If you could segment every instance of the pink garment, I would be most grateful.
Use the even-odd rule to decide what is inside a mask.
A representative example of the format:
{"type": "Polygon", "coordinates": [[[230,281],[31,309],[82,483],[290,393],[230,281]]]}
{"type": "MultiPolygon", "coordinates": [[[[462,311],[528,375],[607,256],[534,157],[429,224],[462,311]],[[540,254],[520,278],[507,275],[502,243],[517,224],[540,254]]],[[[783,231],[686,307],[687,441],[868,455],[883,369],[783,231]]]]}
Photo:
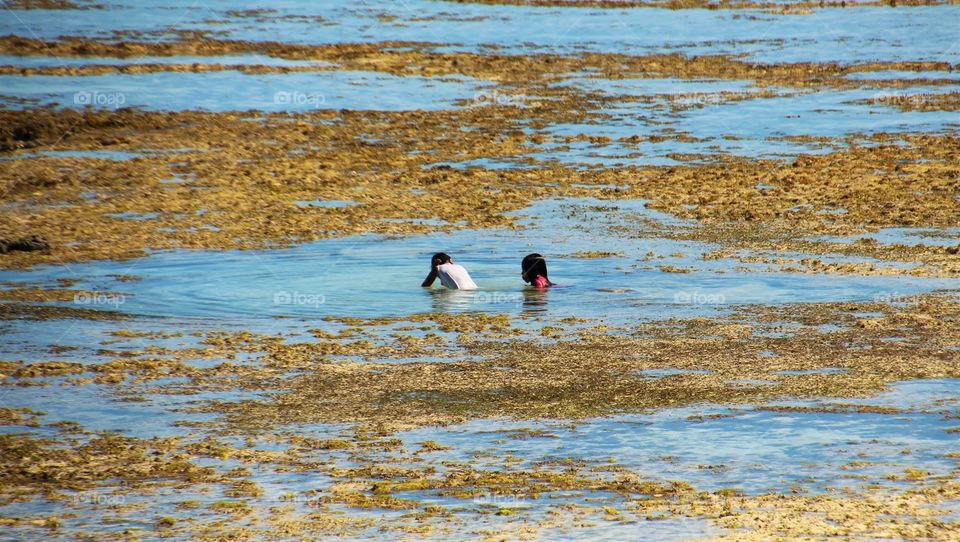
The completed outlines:
{"type": "Polygon", "coordinates": [[[537,288],[545,288],[551,285],[547,278],[541,275],[538,275],[531,284],[537,288]]]}

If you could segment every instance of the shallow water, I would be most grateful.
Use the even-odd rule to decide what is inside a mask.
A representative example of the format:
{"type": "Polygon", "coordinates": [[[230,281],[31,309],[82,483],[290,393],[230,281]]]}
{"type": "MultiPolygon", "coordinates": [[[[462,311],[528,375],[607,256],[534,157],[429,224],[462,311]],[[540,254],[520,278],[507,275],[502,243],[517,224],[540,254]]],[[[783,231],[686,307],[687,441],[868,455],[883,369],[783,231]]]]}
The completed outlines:
{"type": "Polygon", "coordinates": [[[34,100],[40,104],[74,108],[93,107],[100,109],[115,109],[121,107],[136,107],[148,110],[203,110],[215,112],[241,110],[284,111],[302,111],[316,109],[386,110],[449,109],[459,100],[472,100],[482,89],[482,83],[459,77],[427,78],[410,76],[402,77],[381,73],[354,71],[299,72],[284,74],[246,74],[235,70],[208,73],[164,72],[131,75],[117,74],[82,76],[0,76],[0,86],[5,94],[34,100]]]}
{"type": "Polygon", "coordinates": [[[414,0],[399,2],[376,0],[354,5],[333,1],[286,0],[269,3],[274,12],[258,17],[231,16],[228,11],[264,7],[256,1],[238,2],[215,0],[199,4],[189,0],[111,1],[111,9],[71,11],[69,17],[42,10],[19,11],[0,17],[0,33],[49,39],[62,35],[108,36],[117,29],[150,32],[149,39],[174,39],[171,29],[209,30],[227,39],[316,43],[398,40],[451,44],[455,50],[475,50],[482,44],[496,45],[508,52],[539,50],[564,51],[596,50],[635,53],[664,52],[748,54],[748,58],[763,62],[806,61],[865,61],[884,59],[958,61],[960,50],[942,46],[955,41],[960,18],[959,6],[935,6],[895,9],[884,7],[848,9],[818,9],[807,15],[777,15],[761,11],[568,8],[476,5],[414,0]]]}
{"type": "Polygon", "coordinates": [[[723,93],[757,93],[743,82],[655,80],[644,79],[609,81],[598,79],[578,79],[570,81],[575,85],[615,96],[664,96],[650,103],[624,102],[603,112],[609,116],[600,122],[552,125],[546,131],[553,136],[571,136],[584,135],[610,138],[612,143],[600,147],[586,143],[545,145],[543,151],[530,155],[538,160],[591,164],[607,166],[636,164],[667,165],[680,162],[670,157],[677,153],[730,154],[755,158],[791,158],[801,154],[814,154],[832,151],[832,147],[819,143],[784,139],[799,136],[836,138],[878,132],[919,132],[934,133],[957,128],[960,118],[955,111],[902,111],[890,105],[857,103],[869,99],[907,98],[924,94],[941,94],[951,89],[917,86],[895,92],[870,89],[802,92],[773,89],[788,96],[760,97],[724,102],[723,93]],[[623,138],[653,136],[668,136],[666,141],[633,143],[617,141],[623,138]],[[686,97],[677,101],[686,108],[671,113],[666,97],[672,94],[686,97]],[[692,137],[700,141],[677,141],[668,138],[677,133],[692,137]]]}
{"type": "MultiPolygon", "coordinates": [[[[398,316],[434,311],[476,311],[513,314],[532,313],[560,319],[569,316],[600,318],[611,323],[633,323],[648,319],[717,314],[740,305],[851,300],[868,301],[891,294],[910,296],[934,290],[960,287],[960,280],[893,276],[828,275],[735,271],[744,264],[731,260],[702,260],[702,255],[717,245],[668,239],[649,234],[635,238],[609,235],[609,227],[634,227],[643,232],[639,219],[658,221],[662,225],[684,225],[671,217],[645,209],[643,201],[553,200],[539,203],[519,213],[525,228],[518,231],[470,230],[395,238],[370,235],[324,240],[289,249],[250,251],[173,251],[125,262],[90,262],[23,272],[0,272],[0,280],[25,281],[79,278],[76,288],[98,291],[108,288],[123,298],[81,299],[78,303],[143,317],[219,319],[229,318],[233,324],[276,326],[272,317],[285,314],[316,322],[326,316],[398,316]],[[466,267],[481,289],[474,291],[453,291],[418,287],[429,270],[430,255],[442,250],[466,267]],[[519,277],[521,257],[532,252],[542,252],[548,259],[551,279],[562,286],[543,293],[527,288],[519,277]],[[111,275],[142,275],[142,280],[117,284],[111,275]],[[576,254],[600,250],[616,254],[600,258],[580,257],[576,254]],[[688,273],[662,272],[665,265],[694,270],[688,273]],[[607,239],[600,247],[597,238],[607,239]]],[[[843,257],[836,261],[870,261],[843,257]]]]}
{"type": "MultiPolygon", "coordinates": [[[[154,32],[147,41],[173,39],[169,29],[209,29],[224,39],[267,40],[302,43],[402,40],[446,44],[436,50],[487,51],[481,45],[495,45],[499,52],[619,52],[637,54],[680,51],[689,55],[731,53],[762,62],[908,60],[960,61],[960,48],[941,47],[956,38],[950,30],[960,24],[960,5],[902,9],[878,8],[839,9],[819,9],[808,15],[775,15],[759,11],[634,9],[626,10],[538,8],[418,1],[395,3],[377,0],[358,7],[332,2],[285,1],[271,4],[271,12],[243,15],[243,9],[262,7],[255,3],[213,2],[200,7],[189,1],[165,1],[112,3],[110,9],[70,11],[70,17],[44,10],[10,11],[0,18],[0,33],[46,37],[66,35],[100,36],[119,30],[154,32]]],[[[620,95],[654,98],[651,102],[624,102],[598,112],[609,116],[591,123],[550,125],[545,134],[604,136],[615,140],[603,147],[585,143],[547,144],[529,155],[534,161],[586,166],[643,164],[670,165],[679,163],[677,155],[731,154],[750,157],[792,158],[799,154],[829,152],[830,145],[783,139],[793,136],[840,137],[879,131],[934,132],[957,128],[960,118],[952,111],[902,111],[890,105],[854,103],[865,99],[914,97],[921,93],[947,93],[956,86],[925,86],[928,79],[956,79],[957,72],[886,71],[848,76],[864,82],[901,76],[916,83],[892,92],[873,89],[803,91],[776,89],[780,95],[726,102],[720,92],[757,92],[742,81],[687,81],[671,79],[600,80],[573,73],[556,84],[620,95]],[[665,130],[687,134],[701,141],[617,142],[620,137],[666,135],[665,130]],[[665,95],[683,93],[682,110],[672,112],[665,95]]],[[[365,72],[326,71],[279,74],[247,74],[229,70],[204,73],[169,72],[83,76],[0,76],[0,98],[10,109],[52,104],[64,107],[230,110],[301,111],[316,109],[435,110],[476,104],[494,87],[489,83],[458,77],[428,78],[365,72]]],[[[0,56],[0,64],[29,67],[141,62],[158,63],[200,62],[286,66],[312,64],[252,54],[211,57],[73,58],[0,56]]]]}
{"type": "Polygon", "coordinates": [[[871,239],[882,245],[917,245],[950,246],[956,245],[960,239],[960,228],[945,228],[941,229],[919,228],[884,228],[875,232],[846,237],[838,237],[822,236],[814,239],[836,242],[853,242],[860,239],[871,239]]]}
{"type": "Polygon", "coordinates": [[[907,80],[930,80],[937,79],[960,80],[960,72],[954,71],[949,72],[937,71],[914,71],[892,70],[885,71],[865,72],[858,72],[847,75],[847,79],[868,81],[875,80],[902,79],[907,80]]]}
{"type": "Polygon", "coordinates": [[[95,150],[91,151],[54,151],[24,152],[9,156],[0,157],[0,161],[40,157],[71,158],[84,158],[103,159],[119,161],[135,158],[145,154],[114,150],[95,150]]]}
{"type": "MultiPolygon", "coordinates": [[[[888,474],[902,472],[903,450],[910,450],[912,467],[947,475],[956,464],[944,455],[954,450],[957,438],[944,430],[956,425],[940,413],[942,405],[931,412],[912,412],[901,415],[850,413],[756,411],[748,407],[729,408],[708,406],[673,409],[646,415],[618,416],[579,423],[571,428],[569,424],[479,421],[444,430],[426,428],[403,434],[412,443],[429,439],[454,447],[448,458],[465,461],[477,452],[495,448],[520,458],[571,457],[602,462],[610,457],[646,478],[657,480],[685,480],[704,490],[736,488],[750,494],[778,493],[797,484],[813,492],[866,484],[896,485],[885,478],[888,474]],[[510,438],[510,434],[529,429],[546,429],[547,437],[510,438]],[[856,460],[869,464],[850,467],[856,460]]],[[[899,382],[892,391],[869,399],[836,402],[908,408],[931,408],[930,400],[918,403],[913,396],[956,397],[960,389],[960,380],[899,382]]],[[[831,405],[830,400],[801,403],[808,406],[831,405]]]]}
{"type": "MultiPolygon", "coordinates": [[[[708,405],[568,423],[496,420],[476,421],[451,427],[410,430],[397,435],[411,448],[427,439],[453,448],[431,453],[427,460],[443,472],[445,462],[468,462],[478,469],[496,469],[508,455],[522,461],[515,468],[560,458],[582,459],[598,467],[612,460],[648,479],[665,482],[682,479],[704,490],[736,489],[751,495],[794,490],[815,494],[846,488],[899,487],[902,483],[889,478],[903,473],[903,457],[910,456],[910,468],[924,470],[934,475],[949,474],[956,464],[945,454],[955,451],[956,437],[944,430],[956,424],[943,416],[943,399],[957,400],[960,380],[899,382],[890,392],[865,400],[840,402],[914,409],[902,414],[844,414],[813,412],[766,412],[747,405],[735,408],[708,405]]],[[[209,416],[172,412],[177,406],[204,399],[238,399],[238,394],[203,393],[198,396],[155,396],[142,403],[117,402],[108,391],[89,385],[64,394],[54,388],[5,390],[4,405],[50,411],[47,421],[77,420],[92,430],[118,431],[129,436],[179,436],[191,439],[191,431],[169,425],[176,420],[205,420],[209,416]]],[[[206,494],[162,488],[148,496],[110,493],[107,489],[76,494],[65,506],[80,513],[77,518],[66,518],[61,537],[89,525],[103,532],[113,529],[91,519],[109,510],[108,505],[149,504],[151,516],[216,518],[204,506],[224,498],[218,491],[206,494]],[[177,510],[176,504],[186,498],[204,503],[197,512],[177,510]]],[[[542,520],[545,509],[556,502],[598,505],[618,502],[614,495],[586,492],[544,494],[535,499],[525,495],[489,495],[465,501],[416,492],[397,494],[427,504],[447,504],[468,509],[499,508],[522,509],[527,520],[542,520]]],[[[682,540],[722,532],[703,520],[674,519],[623,525],[602,523],[592,531],[556,529],[550,538],[578,540],[591,531],[601,538],[633,537],[645,533],[660,540],[682,540]]],[[[248,477],[264,488],[264,495],[252,503],[262,507],[287,504],[282,495],[329,487],[332,481],[325,476],[258,468],[248,477]]],[[[3,515],[63,514],[64,504],[29,501],[0,507],[3,515]]],[[[337,427],[306,426],[288,428],[299,436],[336,437],[337,427]]],[[[115,529],[152,528],[151,520],[139,521],[135,515],[116,518],[115,529]]],[[[467,517],[465,526],[490,526],[510,519],[467,517]]],[[[235,462],[209,460],[204,462],[225,472],[239,465],[235,462]]],[[[794,404],[830,407],[833,402],[827,399],[794,404]]],[[[358,514],[386,519],[395,513],[369,511],[358,514]]],[[[288,502],[309,509],[310,500],[300,497],[288,502]]],[[[373,529],[359,538],[384,538],[373,529]]],[[[49,539],[50,533],[37,532],[35,540],[49,539]]],[[[262,442],[257,449],[282,449],[262,442]]],[[[43,428],[30,430],[39,435],[53,433],[43,428]]]]}

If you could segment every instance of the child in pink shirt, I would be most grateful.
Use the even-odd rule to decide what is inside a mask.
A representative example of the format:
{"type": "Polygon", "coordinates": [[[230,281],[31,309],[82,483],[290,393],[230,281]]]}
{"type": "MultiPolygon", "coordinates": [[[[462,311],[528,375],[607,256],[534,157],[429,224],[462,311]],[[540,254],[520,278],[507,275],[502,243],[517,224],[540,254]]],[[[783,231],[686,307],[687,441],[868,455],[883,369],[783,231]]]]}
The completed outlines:
{"type": "Polygon", "coordinates": [[[545,288],[555,285],[549,280],[546,262],[544,257],[537,253],[532,253],[523,258],[522,263],[522,277],[524,281],[537,288],[545,288]]]}

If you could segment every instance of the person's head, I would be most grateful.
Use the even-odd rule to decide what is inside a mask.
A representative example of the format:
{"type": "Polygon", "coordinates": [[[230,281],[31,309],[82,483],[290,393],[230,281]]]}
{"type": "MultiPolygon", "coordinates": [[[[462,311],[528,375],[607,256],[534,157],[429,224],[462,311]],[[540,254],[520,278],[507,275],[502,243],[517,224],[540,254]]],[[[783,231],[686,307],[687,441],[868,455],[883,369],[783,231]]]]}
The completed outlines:
{"type": "Polygon", "coordinates": [[[532,253],[523,258],[522,263],[522,277],[525,282],[530,283],[534,281],[537,276],[542,276],[549,281],[546,262],[543,256],[537,253],[532,253]]]}
{"type": "Polygon", "coordinates": [[[439,252],[434,254],[431,261],[431,267],[436,267],[436,266],[451,262],[452,258],[445,253],[439,252]]]}

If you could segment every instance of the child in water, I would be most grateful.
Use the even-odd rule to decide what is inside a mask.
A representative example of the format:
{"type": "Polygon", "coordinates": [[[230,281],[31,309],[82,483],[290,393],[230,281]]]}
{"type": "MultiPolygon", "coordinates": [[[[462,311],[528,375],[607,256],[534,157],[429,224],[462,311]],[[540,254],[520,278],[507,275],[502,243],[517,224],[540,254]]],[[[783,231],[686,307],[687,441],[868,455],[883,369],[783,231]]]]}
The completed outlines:
{"type": "Polygon", "coordinates": [[[544,257],[537,253],[532,253],[523,258],[522,263],[522,277],[524,281],[537,288],[545,288],[555,285],[549,280],[546,262],[544,257]]]}
{"type": "Polygon", "coordinates": [[[430,287],[438,276],[443,286],[452,289],[472,290],[477,288],[466,269],[462,266],[454,263],[450,256],[442,252],[434,254],[431,260],[431,271],[422,283],[422,287],[430,287]]]}

